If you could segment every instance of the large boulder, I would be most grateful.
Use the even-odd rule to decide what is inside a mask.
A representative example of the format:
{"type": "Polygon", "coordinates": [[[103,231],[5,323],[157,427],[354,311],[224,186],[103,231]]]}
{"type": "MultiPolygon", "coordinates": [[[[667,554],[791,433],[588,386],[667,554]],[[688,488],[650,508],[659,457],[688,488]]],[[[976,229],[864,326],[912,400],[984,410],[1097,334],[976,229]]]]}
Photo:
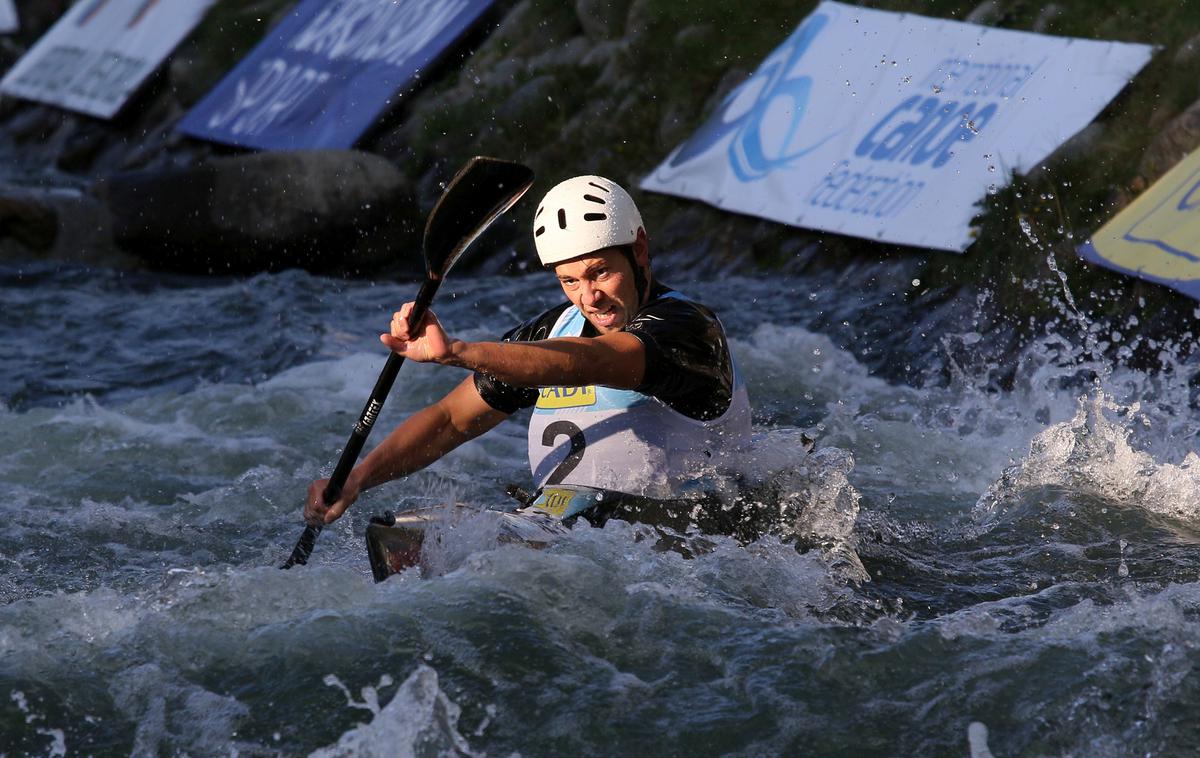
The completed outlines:
{"type": "Polygon", "coordinates": [[[58,218],[55,210],[45,198],[38,198],[28,191],[9,186],[0,186],[0,239],[10,240],[35,252],[44,252],[50,249],[57,236],[58,218]]]}
{"type": "Polygon", "coordinates": [[[298,267],[317,272],[365,273],[384,267],[420,271],[420,213],[413,208],[411,187],[402,173],[383,157],[356,151],[328,151],[261,153],[211,159],[194,166],[115,174],[96,183],[92,192],[110,209],[115,243],[158,268],[197,273],[240,273],[298,267]]]}
{"type": "Polygon", "coordinates": [[[97,200],[78,188],[28,186],[0,183],[0,260],[24,261],[41,259],[120,268],[137,267],[137,260],[117,249],[112,243],[107,211],[97,200]]]}

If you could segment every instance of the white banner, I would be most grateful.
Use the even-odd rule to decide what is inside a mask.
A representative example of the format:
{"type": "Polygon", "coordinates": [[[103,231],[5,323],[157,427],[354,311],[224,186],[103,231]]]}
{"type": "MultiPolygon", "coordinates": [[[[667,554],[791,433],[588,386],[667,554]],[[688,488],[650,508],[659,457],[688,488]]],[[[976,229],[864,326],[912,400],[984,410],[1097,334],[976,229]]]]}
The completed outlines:
{"type": "Polygon", "coordinates": [[[112,117],[139,86],[198,23],[214,0],[80,0],[17,62],[0,83],[0,93],[56,105],[103,118],[112,117]]]}
{"type": "Polygon", "coordinates": [[[6,34],[18,31],[19,27],[18,17],[14,6],[12,0],[0,0],[0,34],[6,34]]]}
{"type": "Polygon", "coordinates": [[[1150,59],[1151,46],[1053,37],[824,2],[724,101],[710,120],[640,184],[642,188],[706,201],[721,208],[795,225],[908,245],[963,251],[972,241],[970,223],[987,191],[1007,182],[1012,172],[1026,172],[1087,124],[1150,59]]]}

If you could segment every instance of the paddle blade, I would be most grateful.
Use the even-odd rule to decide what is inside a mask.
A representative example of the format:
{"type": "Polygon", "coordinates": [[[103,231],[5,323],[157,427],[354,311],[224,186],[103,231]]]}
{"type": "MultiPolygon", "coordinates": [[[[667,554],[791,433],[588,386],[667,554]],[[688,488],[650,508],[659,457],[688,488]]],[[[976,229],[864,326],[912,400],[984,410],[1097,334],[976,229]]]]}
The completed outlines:
{"type": "Polygon", "coordinates": [[[472,158],[453,178],[429,215],[424,234],[423,247],[429,278],[438,281],[448,272],[462,254],[492,222],[516,203],[532,185],[534,178],[533,170],[519,163],[481,156],[472,158]]]}

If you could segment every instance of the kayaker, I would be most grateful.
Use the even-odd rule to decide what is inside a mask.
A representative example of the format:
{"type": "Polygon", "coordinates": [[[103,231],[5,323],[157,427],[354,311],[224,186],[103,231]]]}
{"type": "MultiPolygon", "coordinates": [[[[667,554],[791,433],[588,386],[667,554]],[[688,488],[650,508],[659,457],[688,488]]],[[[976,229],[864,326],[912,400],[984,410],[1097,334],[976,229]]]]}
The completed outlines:
{"type": "Polygon", "coordinates": [[[533,406],[529,429],[529,458],[536,490],[526,503],[571,521],[581,516],[597,526],[611,517],[664,521],[664,514],[647,514],[647,503],[677,501],[700,477],[721,471],[750,433],[750,406],[722,326],[711,310],[653,279],[648,238],[635,202],[621,186],[600,176],[577,176],[558,184],[545,195],[534,217],[534,241],[541,264],[555,275],[568,301],[509,331],[499,342],[469,342],[448,335],[431,311],[410,334],[406,320],[413,304],[405,304],[392,318],[390,333],[380,336],[385,346],[408,359],[464,368],[473,372],[443,398],[410,416],[352,470],[338,500],[326,506],[321,495],[327,479],[310,485],[304,518],[311,524],[328,524],[340,517],[363,490],[418,471],[465,442],[493,428],[516,411],[533,406]]]}

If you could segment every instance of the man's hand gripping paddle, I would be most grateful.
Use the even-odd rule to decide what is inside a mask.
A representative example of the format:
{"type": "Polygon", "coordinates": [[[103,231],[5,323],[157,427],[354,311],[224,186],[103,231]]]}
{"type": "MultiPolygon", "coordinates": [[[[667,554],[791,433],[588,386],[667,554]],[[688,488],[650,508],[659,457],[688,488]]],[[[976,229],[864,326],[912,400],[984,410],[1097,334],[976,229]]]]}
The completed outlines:
{"type": "MultiPolygon", "coordinates": [[[[419,324],[445,276],[467,248],[492,222],[515,204],[533,184],[533,171],[521,164],[484,157],[475,157],[470,160],[451,181],[428,217],[423,240],[423,252],[428,273],[419,291],[409,318],[410,329],[419,324]]],[[[371,430],[404,360],[402,356],[391,353],[352,432],[323,494],[324,503],[332,503],[337,500],[371,430]]],[[[282,569],[306,564],[322,527],[308,525],[282,569]]]]}

